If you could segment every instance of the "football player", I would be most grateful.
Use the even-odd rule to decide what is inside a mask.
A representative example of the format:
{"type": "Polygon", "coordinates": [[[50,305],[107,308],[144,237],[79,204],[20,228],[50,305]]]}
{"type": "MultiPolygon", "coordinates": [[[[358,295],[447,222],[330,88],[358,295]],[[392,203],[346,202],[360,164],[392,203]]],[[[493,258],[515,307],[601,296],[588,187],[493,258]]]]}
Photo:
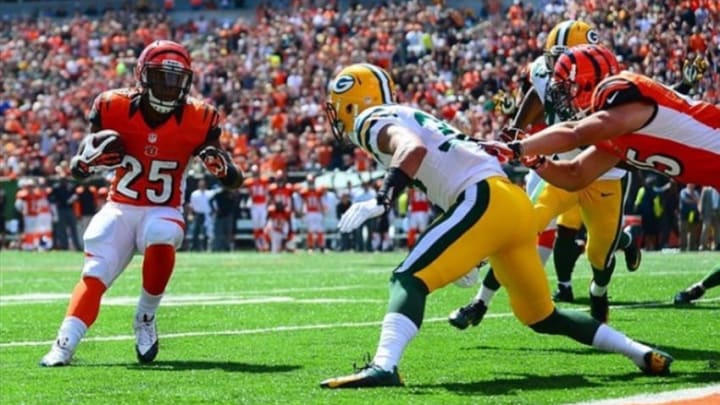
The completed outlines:
{"type": "Polygon", "coordinates": [[[306,243],[308,252],[312,253],[316,247],[322,252],[325,253],[325,235],[324,216],[326,209],[323,202],[326,192],[324,187],[319,187],[315,185],[315,176],[309,173],[306,177],[306,187],[299,188],[298,193],[302,202],[302,214],[306,228],[306,243]]]}
{"type": "Polygon", "coordinates": [[[720,121],[720,107],[707,102],[689,99],[671,88],[640,74],[624,71],[617,73],[610,67],[617,64],[615,54],[600,45],[589,45],[568,50],[558,59],[552,79],[553,99],[558,108],[576,116],[579,111],[589,112],[584,118],[549,127],[530,137],[504,145],[498,144],[498,151],[512,158],[519,158],[526,162],[534,161],[537,173],[547,181],[567,190],[578,190],[590,184],[607,170],[621,163],[656,172],[681,182],[720,187],[720,121]],[[590,145],[572,160],[546,160],[541,156],[570,150],[582,145],[590,145]]]}
{"type": "MultiPolygon", "coordinates": [[[[594,286],[590,293],[591,315],[603,323],[607,321],[608,313],[607,286],[615,266],[614,251],[619,248],[624,249],[626,266],[632,272],[640,266],[641,254],[638,244],[634,242],[629,232],[622,231],[623,208],[629,185],[629,177],[625,170],[612,168],[586,188],[572,193],[547,183],[531,170],[527,183],[527,192],[532,201],[538,217],[538,249],[544,266],[552,251],[558,284],[558,288],[552,297],[556,301],[572,302],[574,298],[571,278],[574,265],[583,250],[576,243],[578,232],[584,222],[588,234],[586,250],[593,272],[594,286]]],[[[530,126],[538,128],[573,118],[555,109],[553,103],[549,101],[548,85],[556,58],[564,51],[575,46],[598,42],[598,35],[585,21],[567,20],[556,25],[548,34],[543,55],[534,60],[529,69],[532,86],[525,94],[510,128],[526,129],[530,126]]],[[[479,291],[470,303],[452,312],[448,318],[451,325],[461,329],[477,325],[482,319],[493,296],[500,286],[490,268],[479,291]]],[[[582,150],[576,149],[560,155],[559,158],[571,158],[582,150]]]]}
{"type": "Polygon", "coordinates": [[[267,222],[269,193],[268,191],[269,185],[269,180],[261,175],[259,167],[253,164],[250,170],[251,176],[245,180],[243,185],[248,189],[250,198],[250,209],[253,231],[253,236],[255,243],[256,251],[263,252],[269,250],[264,232],[264,228],[267,222]]]}
{"type": "Polygon", "coordinates": [[[426,192],[429,200],[445,212],[429,227],[403,261],[392,273],[388,311],[383,320],[379,345],[373,359],[353,374],[325,380],[320,385],[326,388],[342,388],[404,385],[397,369],[401,354],[422,325],[427,295],[471,271],[483,259],[488,256],[498,279],[507,289],[515,316],[538,333],[560,334],[600,349],[624,354],[647,374],[666,374],[673,359],[669,355],[632,340],[614,329],[584,314],[555,308],[541,263],[535,248],[535,216],[532,205],[524,192],[506,178],[498,159],[486,152],[483,146],[447,123],[418,109],[396,104],[393,81],[385,70],[369,64],[355,64],[341,70],[331,82],[326,110],[333,133],[339,140],[346,139],[369,152],[377,162],[388,170],[377,198],[351,205],[337,224],[341,232],[350,232],[370,218],[380,216],[392,206],[396,198],[410,183],[426,192]],[[530,226],[507,227],[508,220],[530,226]]]}
{"type": "Polygon", "coordinates": [[[104,151],[101,146],[113,143],[108,141],[95,146],[93,134],[87,136],[71,164],[72,174],[78,178],[85,178],[98,170],[115,170],[107,202],[92,219],[84,235],[85,260],[81,279],[75,287],[55,342],[39,364],[50,367],[69,365],[79,342],[98,315],[102,296],[127,266],[136,250],[144,255],[142,265],[142,289],[133,322],[136,339],[136,356],[141,363],[153,362],[158,352],[158,338],[156,326],[156,312],[173,271],[176,251],[183,241],[185,224],[181,210],[186,166],[196,155],[224,187],[237,188],[244,178],[225,151],[221,150],[218,140],[220,132],[218,111],[206,103],[188,96],[193,78],[190,55],[181,44],[161,39],[148,45],[139,56],[135,73],[137,87],[110,90],[102,93],[96,98],[89,115],[91,133],[107,129],[117,131],[125,153],[104,151]]]}
{"type": "Polygon", "coordinates": [[[702,297],[708,289],[716,287],[720,284],[720,266],[718,266],[702,280],[692,285],[686,289],[676,294],[673,300],[674,305],[680,305],[689,304],[693,301],[702,297]]]}

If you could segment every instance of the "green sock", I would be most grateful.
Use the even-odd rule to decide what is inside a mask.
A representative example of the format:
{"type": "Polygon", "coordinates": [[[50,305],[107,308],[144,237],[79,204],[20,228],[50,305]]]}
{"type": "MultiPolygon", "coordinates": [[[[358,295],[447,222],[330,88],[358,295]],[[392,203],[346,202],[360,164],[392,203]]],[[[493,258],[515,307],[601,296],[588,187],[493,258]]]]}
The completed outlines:
{"type": "Polygon", "coordinates": [[[618,249],[623,249],[631,245],[632,239],[628,232],[622,231],[620,233],[618,244],[618,249]]]}
{"type": "Polygon", "coordinates": [[[615,267],[615,259],[613,258],[612,262],[606,269],[602,270],[598,269],[593,266],[592,268],[593,274],[593,282],[598,286],[602,287],[606,287],[609,283],[615,267]]]}
{"type": "Polygon", "coordinates": [[[575,264],[580,254],[580,250],[575,241],[576,230],[559,226],[553,249],[553,258],[558,282],[570,282],[575,264]]]}
{"type": "Polygon", "coordinates": [[[563,335],[571,338],[585,345],[592,345],[594,337],[601,323],[584,313],[573,311],[568,311],[556,308],[551,315],[541,321],[529,326],[535,331],[539,333],[557,335],[563,335]]]}
{"type": "Polygon", "coordinates": [[[489,267],[489,270],[484,280],[483,281],[483,285],[487,288],[496,291],[500,288],[500,285],[496,278],[495,278],[493,269],[489,267]]]}
{"type": "Polygon", "coordinates": [[[720,285],[720,267],[719,267],[715,269],[708,275],[708,276],[703,279],[701,283],[704,289],[709,289],[717,286],[720,285]]]}
{"type": "Polygon", "coordinates": [[[396,312],[407,316],[419,329],[423,321],[426,298],[429,292],[423,281],[411,275],[401,274],[393,274],[390,286],[390,296],[388,308],[388,313],[396,312]]]}

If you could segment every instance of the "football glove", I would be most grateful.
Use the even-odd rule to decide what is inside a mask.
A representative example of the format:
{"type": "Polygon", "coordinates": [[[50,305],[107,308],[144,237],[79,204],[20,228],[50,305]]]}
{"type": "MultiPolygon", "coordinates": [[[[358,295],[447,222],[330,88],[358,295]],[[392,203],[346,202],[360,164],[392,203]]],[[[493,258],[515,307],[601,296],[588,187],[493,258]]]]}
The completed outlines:
{"type": "Polygon", "coordinates": [[[482,147],[484,151],[490,155],[495,156],[502,165],[508,163],[515,158],[513,150],[509,148],[507,144],[502,142],[496,141],[481,141],[483,142],[478,142],[482,147]]]}
{"type": "Polygon", "coordinates": [[[373,199],[352,204],[349,208],[343,215],[338,223],[338,229],[344,233],[351,232],[363,224],[367,220],[382,215],[386,209],[385,205],[379,204],[377,199],[373,198],[373,199]]]}
{"type": "Polygon", "coordinates": [[[123,157],[122,153],[115,151],[105,151],[105,148],[110,144],[116,141],[116,137],[109,136],[102,140],[102,142],[96,146],[93,145],[95,138],[94,136],[86,136],[81,143],[77,155],[73,157],[71,162],[73,167],[81,174],[85,176],[98,172],[106,170],[112,170],[122,165],[123,157]]]}
{"type": "Polygon", "coordinates": [[[222,179],[226,177],[228,173],[228,168],[230,164],[229,160],[225,152],[212,145],[208,145],[201,150],[198,155],[209,172],[219,179],[222,179]]]}
{"type": "Polygon", "coordinates": [[[526,167],[533,170],[537,170],[543,168],[547,164],[547,160],[545,156],[541,155],[537,155],[533,156],[524,156],[520,158],[520,162],[526,167]]]}

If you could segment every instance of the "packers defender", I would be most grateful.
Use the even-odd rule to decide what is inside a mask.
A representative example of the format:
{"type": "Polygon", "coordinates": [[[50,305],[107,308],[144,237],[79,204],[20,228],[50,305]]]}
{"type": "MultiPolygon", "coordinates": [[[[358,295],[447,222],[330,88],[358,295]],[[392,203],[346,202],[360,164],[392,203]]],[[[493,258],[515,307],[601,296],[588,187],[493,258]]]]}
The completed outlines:
{"type": "Polygon", "coordinates": [[[355,64],[341,70],[329,85],[329,98],[326,109],[333,133],[340,140],[346,139],[370,153],[377,162],[387,168],[387,174],[377,198],[352,205],[340,220],[338,226],[341,232],[352,231],[368,219],[384,214],[400,193],[411,183],[425,192],[429,200],[443,209],[444,214],[431,225],[392,273],[388,311],[384,317],[379,345],[373,359],[353,374],[325,380],[320,385],[326,388],[347,388],[403,385],[397,368],[401,355],[422,324],[427,295],[470,272],[483,259],[488,257],[498,279],[507,289],[512,309],[517,319],[539,333],[564,335],[602,350],[623,353],[648,375],[667,374],[673,357],[628,338],[623,334],[583,313],[565,311],[555,308],[541,263],[535,249],[535,214],[531,203],[522,189],[511,183],[504,173],[498,160],[485,147],[445,122],[420,110],[396,104],[393,81],[385,70],[370,64],[355,64]],[[508,220],[531,225],[520,227],[507,227],[508,220]]]}
{"type": "MultiPolygon", "coordinates": [[[[628,270],[635,271],[640,266],[641,255],[638,244],[633,241],[629,232],[622,231],[623,208],[629,184],[627,171],[619,169],[611,169],[589,187],[577,192],[570,192],[544,182],[532,169],[528,177],[527,190],[538,216],[538,248],[543,264],[547,261],[552,249],[559,289],[552,295],[555,301],[573,302],[574,298],[571,277],[575,263],[582,252],[575,242],[579,230],[584,222],[588,233],[587,252],[593,271],[593,282],[590,288],[591,315],[601,322],[607,322],[608,310],[607,287],[615,265],[614,252],[617,248],[625,249],[625,260],[628,270]]],[[[522,130],[530,126],[549,125],[574,118],[556,110],[553,103],[549,102],[548,86],[557,57],[570,47],[598,43],[598,35],[588,23],[575,20],[567,20],[556,25],[547,36],[544,54],[533,61],[530,67],[531,88],[526,92],[510,127],[522,130]]],[[[449,315],[449,323],[459,329],[477,325],[482,319],[493,296],[500,286],[490,269],[479,291],[469,304],[456,310],[449,315]]],[[[557,156],[562,159],[569,159],[580,153],[580,148],[557,156]]]]}

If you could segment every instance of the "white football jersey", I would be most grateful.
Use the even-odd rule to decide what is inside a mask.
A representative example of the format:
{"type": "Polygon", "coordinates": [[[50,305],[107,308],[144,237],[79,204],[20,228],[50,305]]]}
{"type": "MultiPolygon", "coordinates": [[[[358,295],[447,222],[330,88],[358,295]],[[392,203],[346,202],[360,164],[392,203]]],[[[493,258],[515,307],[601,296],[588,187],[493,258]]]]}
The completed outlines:
{"type": "Polygon", "coordinates": [[[383,166],[388,167],[392,156],[379,150],[377,142],[379,132],[388,125],[397,125],[405,128],[418,136],[428,150],[412,184],[424,191],[431,202],[446,211],[466,188],[487,178],[495,176],[506,176],[501,166],[496,158],[486,153],[479,144],[446,122],[418,109],[400,105],[381,105],[364,110],[355,120],[353,143],[367,151],[383,166]]]}
{"type": "MultiPolygon", "coordinates": [[[[546,125],[552,125],[560,122],[555,110],[547,97],[547,91],[550,81],[552,73],[548,69],[543,56],[540,56],[533,61],[530,66],[530,78],[533,87],[544,107],[544,116],[546,125]]],[[[612,168],[597,179],[601,180],[620,179],[627,173],[624,169],[612,168]]],[[[570,151],[556,154],[557,158],[563,160],[571,160],[583,150],[578,148],[570,151]]]]}

